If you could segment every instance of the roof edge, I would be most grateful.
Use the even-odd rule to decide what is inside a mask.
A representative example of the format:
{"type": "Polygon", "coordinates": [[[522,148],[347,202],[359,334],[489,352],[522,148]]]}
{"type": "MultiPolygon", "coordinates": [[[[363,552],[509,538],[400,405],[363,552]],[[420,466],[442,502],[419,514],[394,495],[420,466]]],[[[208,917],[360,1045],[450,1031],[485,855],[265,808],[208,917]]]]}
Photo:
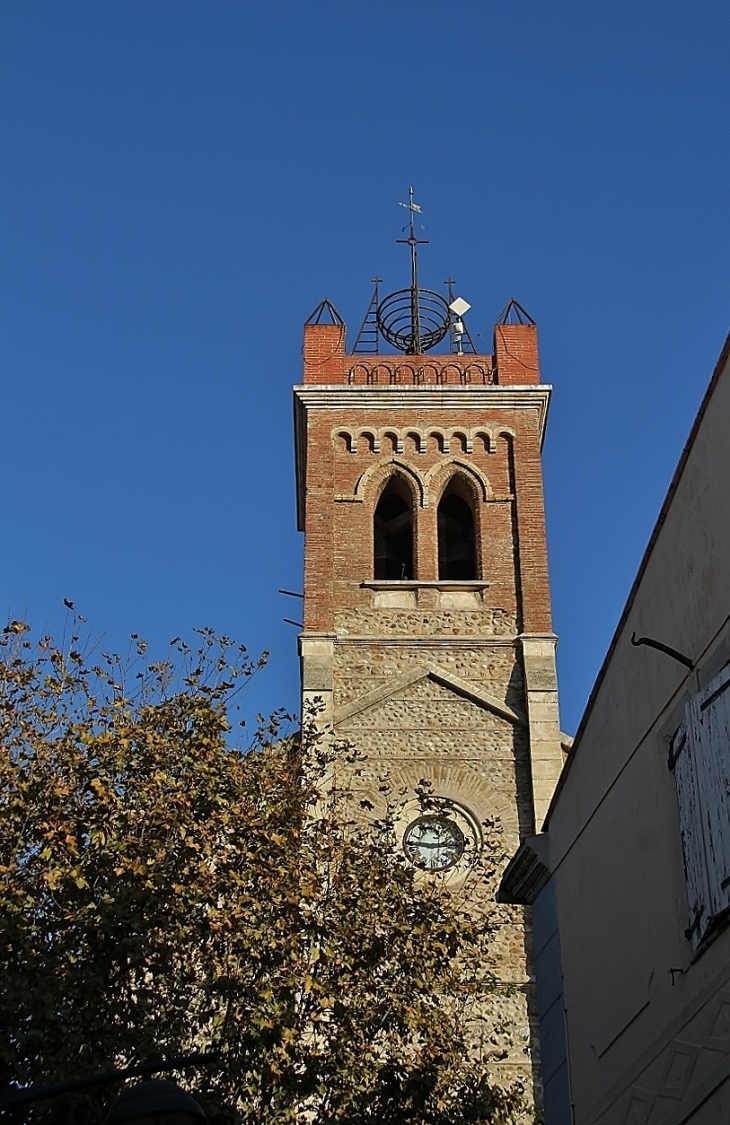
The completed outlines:
{"type": "Polygon", "coordinates": [[[590,694],[573,740],[572,748],[561,772],[542,827],[543,832],[547,830],[551,816],[556,806],[579,748],[586,727],[621,634],[626,624],[659,535],[666,520],[669,509],[680,482],[690,454],[695,443],[700,426],[721,376],[730,358],[730,333],[728,333],[684,446],[628,595],[626,602],[590,694]]]}

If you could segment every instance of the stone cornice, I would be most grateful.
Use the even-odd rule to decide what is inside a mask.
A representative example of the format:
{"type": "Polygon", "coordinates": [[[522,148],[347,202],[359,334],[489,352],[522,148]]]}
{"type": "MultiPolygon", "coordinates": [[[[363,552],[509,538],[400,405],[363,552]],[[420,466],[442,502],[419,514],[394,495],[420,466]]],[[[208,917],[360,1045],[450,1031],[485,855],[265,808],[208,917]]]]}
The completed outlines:
{"type": "Polygon", "coordinates": [[[397,636],[381,634],[339,634],[334,643],[339,646],[343,645],[389,647],[397,647],[441,649],[480,647],[503,647],[516,648],[519,638],[515,635],[464,636],[460,635],[407,635],[397,636]]]}
{"type": "Polygon", "coordinates": [[[360,581],[360,587],[375,590],[414,590],[431,588],[446,591],[455,591],[459,590],[476,591],[487,589],[490,585],[489,581],[473,580],[451,580],[439,579],[426,581],[405,579],[391,580],[374,579],[360,581]]]}
{"type": "Polygon", "coordinates": [[[538,409],[541,414],[541,432],[543,428],[552,388],[549,384],[517,386],[451,385],[366,385],[298,385],[293,388],[295,397],[306,409],[357,410],[418,408],[447,410],[538,409]]]}

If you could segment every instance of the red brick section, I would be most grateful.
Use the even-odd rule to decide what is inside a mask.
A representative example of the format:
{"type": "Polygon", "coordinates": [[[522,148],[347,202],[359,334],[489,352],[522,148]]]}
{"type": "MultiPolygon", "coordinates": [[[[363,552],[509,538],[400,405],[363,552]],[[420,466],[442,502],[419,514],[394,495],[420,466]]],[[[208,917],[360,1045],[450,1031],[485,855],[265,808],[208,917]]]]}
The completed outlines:
{"type": "Polygon", "coordinates": [[[537,340],[537,327],[533,324],[496,324],[495,329],[494,340],[495,358],[499,383],[505,385],[521,385],[536,384],[540,382],[537,340]]]}
{"type": "Polygon", "coordinates": [[[538,421],[535,412],[525,412],[515,442],[514,459],[517,535],[517,559],[522,605],[521,631],[528,633],[552,632],[552,628],[546,533],[538,421]]]}
{"type": "MultiPolygon", "coordinates": [[[[381,431],[391,425],[406,433],[409,425],[419,429],[490,428],[497,435],[495,452],[489,452],[481,439],[475,437],[471,455],[453,438],[450,456],[477,467],[491,484],[492,502],[475,504],[482,560],[480,577],[490,582],[484,605],[518,613],[518,628],[528,632],[550,632],[551,622],[538,415],[535,409],[474,410],[465,391],[463,411],[409,409],[310,410],[307,435],[305,582],[304,630],[333,632],[335,609],[369,608],[373,595],[359,584],[373,577],[373,515],[383,480],[390,472],[391,458],[412,464],[421,474],[445,458],[435,438],[429,436],[425,452],[419,452],[415,438],[406,437],[402,455],[384,435],[380,454],[373,453],[365,436],[360,439],[356,453],[350,452],[345,438],[332,438],[339,427],[351,431],[370,426],[381,431]],[[362,503],[351,498],[364,471],[378,463],[383,468],[371,478],[362,503]]],[[[344,355],[344,330],[338,326],[314,325],[305,328],[305,382],[323,384],[348,382],[348,372],[361,357],[344,355]]],[[[539,383],[536,328],[531,325],[500,325],[494,330],[500,382],[522,385],[539,383]]],[[[414,491],[413,506],[415,577],[423,581],[438,578],[436,503],[422,508],[414,491]]],[[[424,361],[448,363],[457,357],[429,355],[424,361]]]]}
{"type": "Polygon", "coordinates": [[[304,627],[306,631],[333,631],[334,528],[335,513],[334,462],[335,455],[331,435],[330,411],[314,411],[309,414],[307,429],[306,526],[304,583],[304,627]]]}
{"type": "Polygon", "coordinates": [[[304,362],[303,383],[308,384],[334,384],[346,382],[345,373],[345,340],[346,330],[344,325],[314,324],[304,326],[304,362]]]}
{"type": "Polygon", "coordinates": [[[496,325],[494,340],[494,355],[474,356],[437,355],[413,356],[395,355],[369,356],[345,354],[345,326],[313,323],[304,327],[304,362],[303,383],[324,385],[381,383],[410,384],[462,383],[516,385],[538,384],[540,380],[536,326],[514,324],[496,325]]]}
{"type": "MultiPolygon", "coordinates": [[[[494,503],[474,505],[481,551],[483,578],[491,583],[486,599],[487,605],[517,612],[517,602],[510,476],[511,444],[503,437],[497,439],[495,453],[488,453],[481,442],[476,440],[472,456],[452,448],[452,455],[479,468],[492,485],[494,503]]],[[[371,598],[370,590],[360,588],[361,581],[373,578],[373,516],[380,490],[380,476],[372,477],[363,503],[341,500],[334,502],[334,560],[329,572],[325,558],[310,558],[307,541],[307,567],[312,576],[312,587],[320,582],[314,572],[318,567],[323,587],[333,581],[334,608],[368,608],[371,598]]],[[[425,581],[438,579],[436,504],[421,508],[414,496],[413,508],[415,577],[425,581]]],[[[334,494],[341,497],[351,495],[362,473],[380,459],[362,444],[355,456],[342,447],[334,454],[334,494]]],[[[425,453],[418,453],[407,445],[402,456],[383,448],[381,455],[413,463],[422,473],[444,459],[434,442],[425,453]]],[[[489,424],[515,427],[520,425],[519,412],[502,411],[485,420],[484,412],[465,410],[459,421],[465,425],[489,424]]],[[[331,429],[345,424],[345,416],[352,425],[352,417],[340,411],[328,411],[321,432],[321,440],[330,440],[331,429]]],[[[429,411],[429,425],[446,429],[454,425],[453,413],[446,411],[429,411]]],[[[375,427],[387,425],[392,418],[385,410],[371,411],[368,421],[375,427]]],[[[320,522],[312,507],[308,507],[307,522],[316,527],[320,522]]],[[[333,621],[322,618],[312,628],[331,630],[333,621]]],[[[445,482],[439,478],[436,490],[445,482]]],[[[382,476],[390,471],[386,465],[382,476]]]]}
{"type": "Polygon", "coordinates": [[[351,355],[345,357],[345,383],[357,385],[373,384],[448,385],[493,385],[498,381],[493,355],[433,355],[419,356],[387,355],[373,356],[351,355]]]}

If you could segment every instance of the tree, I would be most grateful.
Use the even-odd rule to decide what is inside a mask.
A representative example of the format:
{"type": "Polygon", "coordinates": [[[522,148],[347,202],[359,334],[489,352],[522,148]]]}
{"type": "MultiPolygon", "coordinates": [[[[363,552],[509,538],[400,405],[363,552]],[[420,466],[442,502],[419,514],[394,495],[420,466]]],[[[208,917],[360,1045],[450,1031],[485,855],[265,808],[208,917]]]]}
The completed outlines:
{"type": "MultiPolygon", "coordinates": [[[[135,636],[129,658],[84,653],[74,617],[71,637],[59,644],[45,636],[34,646],[22,622],[5,627],[0,647],[0,1084],[61,1081],[107,1068],[208,1050],[216,1061],[185,1077],[214,1123],[365,1123],[505,1122],[520,1106],[519,1092],[495,1089],[469,1053],[463,1013],[494,986],[483,960],[490,929],[453,900],[437,881],[423,879],[395,850],[388,816],[375,823],[349,820],[321,782],[328,763],[314,735],[283,737],[280,715],[261,725],[243,748],[235,745],[230,716],[236,693],[262,662],[205,629],[193,648],[175,638],[168,661],[146,664],[145,644],[135,636]]],[[[100,1121],[119,1087],[37,1106],[16,1120],[77,1123],[100,1121]]]]}

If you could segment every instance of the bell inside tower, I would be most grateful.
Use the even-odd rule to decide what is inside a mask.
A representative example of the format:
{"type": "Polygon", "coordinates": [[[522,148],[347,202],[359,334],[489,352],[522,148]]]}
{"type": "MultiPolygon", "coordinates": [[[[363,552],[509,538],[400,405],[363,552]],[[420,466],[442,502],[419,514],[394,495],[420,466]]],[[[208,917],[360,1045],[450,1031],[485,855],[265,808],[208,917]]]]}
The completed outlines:
{"type": "Polygon", "coordinates": [[[389,482],[380,498],[374,513],[374,579],[402,580],[413,579],[413,547],[411,505],[404,497],[396,478],[389,482]]]}
{"type": "Polygon", "coordinates": [[[438,508],[439,580],[472,580],[476,579],[474,520],[472,509],[466,501],[454,492],[449,492],[442,499],[438,508]]]}

